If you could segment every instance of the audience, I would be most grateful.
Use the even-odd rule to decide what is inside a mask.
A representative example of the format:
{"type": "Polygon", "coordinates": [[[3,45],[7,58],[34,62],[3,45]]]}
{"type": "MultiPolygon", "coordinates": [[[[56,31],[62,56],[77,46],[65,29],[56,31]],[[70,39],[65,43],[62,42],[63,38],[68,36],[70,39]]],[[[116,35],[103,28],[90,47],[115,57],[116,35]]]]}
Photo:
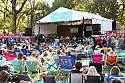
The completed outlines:
{"type": "MultiPolygon", "coordinates": [[[[22,60],[24,68],[26,65],[26,58],[28,62],[29,61],[33,61],[37,62],[39,68],[40,67],[41,67],[46,70],[46,67],[47,61],[56,61],[58,59],[59,61],[59,56],[72,56],[70,57],[76,60],[76,56],[79,53],[86,53],[86,54],[90,59],[93,54],[94,48],[93,50],[92,45],[95,49],[96,44],[98,46],[99,44],[99,46],[103,48],[100,48],[100,49],[97,47],[96,46],[97,54],[99,49],[99,52],[103,57],[103,61],[107,60],[107,56],[117,56],[117,55],[119,52],[119,48],[122,48],[122,45],[120,43],[118,38],[116,39],[118,44],[114,50],[114,46],[111,45],[111,37],[109,35],[108,39],[104,39],[109,43],[104,43],[108,45],[102,45],[102,41],[101,37],[95,37],[91,40],[93,40],[93,42],[92,44],[86,37],[84,40],[84,44],[75,42],[76,43],[74,47],[74,42],[73,45],[67,37],[66,41],[68,39],[67,43],[66,44],[62,38],[62,42],[64,43],[60,43],[60,48],[53,47],[53,44],[49,45],[49,44],[42,43],[42,44],[43,45],[38,47],[42,49],[40,49],[42,53],[41,55],[39,54],[35,51],[33,50],[35,50],[39,51],[34,47],[36,47],[35,44],[32,44],[35,46],[29,47],[32,48],[32,52],[31,49],[30,50],[25,42],[19,42],[19,44],[15,45],[15,49],[12,48],[12,46],[9,48],[8,48],[5,43],[4,49],[2,48],[0,49],[3,51],[7,51],[9,49],[14,51],[12,52],[18,52],[22,51],[22,53],[19,53],[17,58],[14,60],[22,60]],[[31,52],[31,55],[28,57],[24,58],[24,55],[28,55],[26,54],[29,53],[31,52]],[[98,45],[95,43],[95,42],[97,43],[98,42],[98,45]],[[109,46],[109,50],[108,52],[108,48],[109,46]],[[95,45],[94,46],[93,45],[94,43],[95,45]],[[90,42],[91,44],[90,46],[90,42]],[[73,48],[73,52],[72,50],[73,48]],[[101,49],[101,53],[100,51],[101,49]]],[[[81,73],[85,76],[100,76],[100,74],[98,74],[96,68],[94,66],[90,66],[87,70],[87,67],[86,69],[82,67],[82,62],[80,61],[76,61],[75,63],[75,67],[72,71],[71,69],[71,73],[81,73]]],[[[117,66],[113,66],[111,69],[110,74],[106,76],[106,80],[107,82],[111,82],[111,79],[111,78],[116,77],[122,77],[124,76],[120,74],[120,70],[117,66]]],[[[4,71],[1,71],[0,74],[2,74],[2,72],[5,72],[7,75],[6,80],[3,79],[4,75],[0,76],[0,83],[8,82],[7,81],[7,80],[9,76],[9,74],[8,74],[4,71]]],[[[6,64],[6,57],[0,55],[0,66],[3,66],[5,61],[6,64]]],[[[118,79],[114,79],[112,82],[113,83],[123,83],[118,79]]],[[[125,62],[125,56],[124,54],[122,60],[124,64],[125,62]]],[[[114,41],[114,40],[112,41],[113,43],[114,41]]],[[[95,52],[96,54],[96,49],[95,52]]],[[[108,65],[107,62],[106,64],[108,65]]],[[[2,47],[2,43],[1,46],[2,47]]],[[[21,82],[23,83],[23,81],[21,82]]]]}

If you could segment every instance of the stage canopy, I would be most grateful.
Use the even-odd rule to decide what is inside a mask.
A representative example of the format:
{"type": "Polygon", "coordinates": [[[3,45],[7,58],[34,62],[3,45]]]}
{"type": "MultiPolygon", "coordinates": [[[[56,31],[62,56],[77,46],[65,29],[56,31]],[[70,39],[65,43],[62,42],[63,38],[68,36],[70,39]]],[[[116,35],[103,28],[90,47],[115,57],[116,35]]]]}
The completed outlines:
{"type": "Polygon", "coordinates": [[[81,20],[83,20],[83,16],[84,18],[85,19],[90,19],[92,20],[92,24],[100,24],[101,26],[101,32],[102,34],[106,31],[112,30],[112,22],[113,20],[108,19],[98,15],[86,12],[77,11],[61,7],[51,13],[44,17],[38,21],[36,23],[34,33],[35,31],[35,35],[40,34],[56,34],[57,32],[57,27],[59,22],[71,22],[75,21],[77,22],[81,20]],[[40,26],[40,30],[39,28],[40,26]]]}
{"type": "Polygon", "coordinates": [[[43,23],[47,23],[56,22],[69,21],[73,21],[82,20],[84,16],[84,19],[95,19],[107,21],[113,21],[111,20],[110,20],[101,16],[86,12],[82,12],[69,9],[61,7],[59,8],[48,15],[36,22],[36,23],[40,23],[38,22],[43,23]]]}

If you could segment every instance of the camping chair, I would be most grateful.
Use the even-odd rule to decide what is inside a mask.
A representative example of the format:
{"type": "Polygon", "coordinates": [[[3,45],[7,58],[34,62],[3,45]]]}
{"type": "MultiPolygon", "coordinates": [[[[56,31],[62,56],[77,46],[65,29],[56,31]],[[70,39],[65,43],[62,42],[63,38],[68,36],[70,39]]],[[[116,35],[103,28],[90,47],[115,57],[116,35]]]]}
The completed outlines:
{"type": "Polygon", "coordinates": [[[15,52],[12,50],[8,50],[6,51],[10,53],[11,54],[15,52]]]}
{"type": "Polygon", "coordinates": [[[57,66],[59,66],[60,62],[59,59],[54,59],[54,61],[55,61],[57,66]]]}
{"type": "Polygon", "coordinates": [[[2,50],[0,50],[0,54],[2,55],[2,50]]]}
{"type": "Polygon", "coordinates": [[[119,52],[125,52],[125,50],[119,50],[119,52]]]}
{"type": "Polygon", "coordinates": [[[101,77],[99,76],[88,76],[84,78],[85,82],[86,83],[104,83],[101,81],[101,77]]]}
{"type": "Polygon", "coordinates": [[[25,56],[27,52],[27,50],[25,49],[21,49],[21,51],[25,56]]]}
{"type": "Polygon", "coordinates": [[[18,58],[18,54],[22,52],[14,52],[14,53],[18,58]]]}
{"type": "Polygon", "coordinates": [[[73,64],[71,60],[71,57],[69,56],[59,56],[60,64],[61,71],[62,70],[71,71],[73,69],[73,65],[71,64],[73,64]]]}
{"type": "Polygon", "coordinates": [[[100,50],[94,50],[94,54],[100,54],[100,50]]]}
{"type": "Polygon", "coordinates": [[[76,57],[76,55],[71,55],[71,60],[73,67],[75,65],[76,57]]]}
{"type": "Polygon", "coordinates": [[[70,75],[69,80],[70,78],[69,83],[84,83],[84,79],[82,73],[70,73],[70,75]]]}
{"type": "Polygon", "coordinates": [[[102,55],[100,54],[93,54],[92,57],[92,62],[95,63],[101,63],[102,61],[102,55]]]}
{"type": "Polygon", "coordinates": [[[0,66],[0,71],[4,70],[8,71],[9,67],[7,66],[0,66]]]}
{"type": "Polygon", "coordinates": [[[42,76],[44,83],[56,83],[55,76],[46,75],[42,75],[42,76]]]}
{"type": "Polygon", "coordinates": [[[32,78],[31,80],[30,76],[27,75],[29,74],[16,74],[17,78],[18,76],[19,81],[24,80],[25,83],[33,83],[32,78]]]}
{"type": "Polygon", "coordinates": [[[13,60],[17,57],[16,56],[13,52],[13,54],[7,53],[9,52],[5,52],[3,53],[7,61],[8,60],[13,60]]]}
{"type": "Polygon", "coordinates": [[[14,60],[12,61],[12,65],[14,68],[14,74],[17,74],[18,72],[18,74],[22,72],[24,70],[22,60],[14,60]]]}
{"type": "Polygon", "coordinates": [[[71,49],[71,53],[74,54],[75,54],[76,50],[77,49],[71,49]]]}
{"type": "Polygon", "coordinates": [[[87,58],[86,54],[84,53],[79,53],[81,54],[77,54],[77,60],[81,60],[83,58],[87,58]]]}
{"type": "Polygon", "coordinates": [[[75,63],[72,63],[71,58],[71,56],[59,56],[60,65],[60,69],[59,70],[63,71],[67,71],[69,74],[69,70],[70,72],[73,68],[73,64],[75,63]]]}
{"type": "Polygon", "coordinates": [[[85,67],[89,67],[90,61],[91,61],[90,58],[82,58],[81,62],[82,60],[82,66],[85,67]]]}
{"type": "Polygon", "coordinates": [[[109,66],[115,65],[115,64],[117,60],[117,56],[107,56],[106,65],[109,66]]]}
{"type": "Polygon", "coordinates": [[[107,47],[103,47],[102,50],[104,50],[104,53],[107,53],[108,52],[108,48],[107,47]]]}
{"type": "Polygon", "coordinates": [[[54,61],[47,61],[47,62],[46,66],[48,71],[57,71],[57,67],[58,69],[56,62],[54,61]]]}
{"type": "MultiPolygon", "coordinates": [[[[112,83],[113,80],[118,79],[122,81],[121,83],[125,83],[125,77],[116,77],[112,76],[108,82],[108,83],[112,83]]],[[[107,83],[107,82],[106,81],[106,83],[107,83]]]]}
{"type": "Polygon", "coordinates": [[[41,74],[38,74],[41,72],[38,72],[37,67],[37,62],[33,61],[26,61],[26,63],[29,75],[32,77],[35,77],[41,74]]]}
{"type": "Polygon", "coordinates": [[[123,52],[119,52],[117,57],[119,58],[123,58],[124,54],[125,56],[125,51],[123,52]]]}

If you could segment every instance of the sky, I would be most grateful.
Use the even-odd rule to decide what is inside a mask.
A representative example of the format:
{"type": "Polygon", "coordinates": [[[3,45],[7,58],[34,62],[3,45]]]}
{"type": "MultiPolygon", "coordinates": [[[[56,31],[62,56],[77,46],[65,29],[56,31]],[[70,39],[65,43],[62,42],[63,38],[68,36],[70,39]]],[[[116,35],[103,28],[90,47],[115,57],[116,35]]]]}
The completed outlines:
{"type": "Polygon", "coordinates": [[[51,7],[52,5],[52,0],[43,0],[46,1],[51,7]]]}

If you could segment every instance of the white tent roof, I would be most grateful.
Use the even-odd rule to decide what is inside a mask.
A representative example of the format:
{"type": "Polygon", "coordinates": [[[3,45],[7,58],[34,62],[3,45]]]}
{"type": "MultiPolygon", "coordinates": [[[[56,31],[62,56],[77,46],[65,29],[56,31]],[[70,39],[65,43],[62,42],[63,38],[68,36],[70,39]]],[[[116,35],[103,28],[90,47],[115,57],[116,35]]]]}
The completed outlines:
{"type": "Polygon", "coordinates": [[[101,16],[86,12],[82,12],[69,9],[61,7],[59,8],[46,16],[35,23],[40,23],[38,22],[42,23],[55,22],[67,21],[71,21],[82,20],[84,16],[84,19],[97,19],[107,21],[113,21],[111,20],[110,20],[101,16]]]}

